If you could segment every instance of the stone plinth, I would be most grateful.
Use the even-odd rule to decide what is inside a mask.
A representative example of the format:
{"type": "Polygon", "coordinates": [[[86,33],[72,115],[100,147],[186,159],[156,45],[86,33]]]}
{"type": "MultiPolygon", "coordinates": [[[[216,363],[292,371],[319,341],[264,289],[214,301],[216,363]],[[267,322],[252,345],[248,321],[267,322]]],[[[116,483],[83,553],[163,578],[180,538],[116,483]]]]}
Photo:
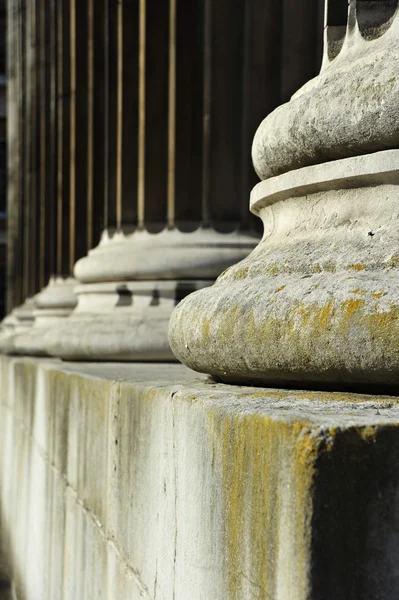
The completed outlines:
{"type": "Polygon", "coordinates": [[[183,233],[177,229],[167,230],[154,234],[144,231],[137,231],[129,235],[117,233],[112,236],[106,233],[99,246],[78,262],[75,267],[75,275],[79,283],[76,289],[78,305],[65,323],[49,332],[45,340],[46,351],[52,355],[74,360],[149,360],[160,361],[175,360],[168,343],[168,322],[176,304],[189,293],[212,284],[218,274],[236,261],[246,256],[257,243],[256,237],[238,232],[220,233],[212,229],[201,228],[193,232],[183,233]]]}
{"type": "Polygon", "coordinates": [[[55,361],[5,357],[1,359],[1,412],[0,459],[1,536],[17,593],[28,600],[48,597],[69,599],[98,597],[107,600],[118,598],[244,600],[269,598],[285,600],[392,599],[399,595],[398,546],[398,513],[399,407],[398,398],[241,387],[215,384],[178,365],[118,364],[61,365],[55,361]]]}
{"type": "Polygon", "coordinates": [[[252,153],[255,170],[263,180],[251,193],[251,211],[262,219],[264,230],[263,240],[249,257],[221,275],[215,286],[188,297],[177,308],[171,320],[170,337],[171,347],[178,359],[193,369],[214,375],[224,382],[276,384],[285,386],[370,389],[369,385],[390,386],[395,390],[399,380],[399,296],[397,291],[399,214],[397,208],[399,185],[398,81],[395,74],[399,50],[399,22],[392,3],[359,2],[342,4],[342,23],[338,21],[338,3],[328,2],[325,57],[321,73],[263,121],[255,135],[252,153]]]}

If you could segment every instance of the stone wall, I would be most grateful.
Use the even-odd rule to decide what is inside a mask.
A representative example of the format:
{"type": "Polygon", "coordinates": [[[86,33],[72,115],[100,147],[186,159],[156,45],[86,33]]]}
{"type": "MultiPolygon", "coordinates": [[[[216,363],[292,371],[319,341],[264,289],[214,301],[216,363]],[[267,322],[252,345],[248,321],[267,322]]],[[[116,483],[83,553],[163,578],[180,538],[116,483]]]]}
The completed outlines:
{"type": "Polygon", "coordinates": [[[215,384],[179,365],[73,365],[47,360],[1,357],[0,482],[1,541],[18,600],[99,599],[227,600],[266,599],[278,600],[393,599],[399,595],[399,513],[398,509],[399,403],[393,398],[238,387],[215,384]]]}

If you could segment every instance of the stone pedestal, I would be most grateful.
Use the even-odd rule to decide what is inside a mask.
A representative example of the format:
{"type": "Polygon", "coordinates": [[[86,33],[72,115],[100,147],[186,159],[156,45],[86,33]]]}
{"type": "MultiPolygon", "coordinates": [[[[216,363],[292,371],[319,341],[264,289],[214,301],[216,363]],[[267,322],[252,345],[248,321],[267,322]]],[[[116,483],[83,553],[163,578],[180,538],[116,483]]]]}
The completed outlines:
{"type": "Polygon", "coordinates": [[[75,267],[75,275],[79,282],[76,290],[78,305],[70,317],[59,327],[55,328],[46,335],[45,344],[48,353],[65,359],[108,360],[153,360],[158,361],[175,360],[168,343],[167,334],[169,318],[177,303],[192,291],[211,285],[218,274],[238,259],[247,255],[256,244],[256,238],[237,232],[223,234],[211,229],[201,228],[191,233],[183,233],[176,228],[152,234],[147,231],[137,231],[129,235],[115,233],[112,237],[106,232],[99,246],[78,262],[75,267]]]}
{"type": "Polygon", "coordinates": [[[321,74],[302,88],[292,99],[265,119],[255,135],[252,154],[255,169],[263,181],[253,189],[250,209],[263,220],[264,234],[261,243],[249,257],[224,273],[213,287],[190,296],[178,306],[172,318],[170,333],[171,346],[177,357],[191,368],[211,374],[226,382],[252,382],[305,387],[363,387],[369,391],[375,385],[397,388],[399,380],[399,296],[397,286],[399,258],[398,247],[399,140],[398,111],[399,83],[395,70],[399,57],[399,19],[391,3],[350,2],[348,15],[345,2],[340,15],[336,2],[327,5],[326,51],[321,74]]]}
{"type": "Polygon", "coordinates": [[[214,384],[178,364],[72,364],[21,357],[0,357],[0,495],[1,541],[17,596],[35,600],[45,598],[70,600],[100,598],[107,600],[160,598],[170,600],[395,600],[399,595],[398,549],[399,545],[399,398],[342,393],[292,391],[214,384]]]}

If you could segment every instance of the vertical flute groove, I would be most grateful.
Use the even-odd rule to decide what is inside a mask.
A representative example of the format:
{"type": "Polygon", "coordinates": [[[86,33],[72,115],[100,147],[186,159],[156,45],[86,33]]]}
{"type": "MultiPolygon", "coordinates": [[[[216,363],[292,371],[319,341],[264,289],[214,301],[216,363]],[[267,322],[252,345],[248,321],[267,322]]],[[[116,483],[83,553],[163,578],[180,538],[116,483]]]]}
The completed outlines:
{"type": "Polygon", "coordinates": [[[94,120],[94,100],[93,96],[94,92],[94,28],[94,8],[93,4],[94,0],[88,0],[88,89],[88,112],[87,116],[88,122],[88,157],[87,180],[87,247],[89,251],[93,244],[93,162],[94,120]]]}
{"type": "Polygon", "coordinates": [[[110,69],[109,58],[110,46],[109,25],[108,21],[109,17],[109,0],[105,0],[104,7],[104,18],[103,22],[104,32],[104,155],[103,159],[104,175],[104,225],[106,229],[109,224],[109,146],[110,134],[109,130],[110,124],[110,117],[109,113],[110,107],[109,97],[110,91],[110,75],[109,71],[110,69]]]}
{"type": "Polygon", "coordinates": [[[76,0],[71,0],[70,23],[70,44],[71,48],[70,67],[71,98],[70,109],[70,270],[72,273],[75,260],[75,237],[76,197],[76,142],[76,0]]]}
{"type": "Polygon", "coordinates": [[[64,140],[63,119],[64,108],[63,95],[63,69],[64,65],[63,60],[63,19],[62,10],[60,7],[57,17],[57,28],[58,42],[57,55],[58,63],[57,82],[58,104],[58,110],[57,114],[58,120],[58,139],[57,162],[57,260],[56,269],[58,274],[62,274],[62,242],[63,220],[63,146],[64,140]]]}
{"type": "Polygon", "coordinates": [[[210,155],[211,133],[211,98],[212,74],[212,0],[205,0],[204,15],[204,72],[203,95],[203,146],[202,169],[202,225],[206,227],[210,225],[210,209],[209,205],[210,183],[210,155]]]}
{"type": "Polygon", "coordinates": [[[50,170],[47,178],[48,184],[48,195],[47,204],[49,216],[49,231],[48,236],[49,242],[46,247],[46,253],[50,255],[46,272],[46,277],[56,274],[56,251],[57,201],[57,11],[56,0],[50,0],[48,7],[48,21],[47,25],[48,33],[48,51],[50,55],[46,67],[48,71],[49,85],[49,133],[48,137],[49,143],[49,158],[47,162],[50,170]]]}
{"type": "Polygon", "coordinates": [[[145,73],[146,63],[146,0],[140,0],[139,29],[139,113],[138,140],[138,208],[137,212],[138,216],[138,228],[143,230],[145,215],[145,135],[146,113],[145,107],[146,95],[145,87],[146,83],[145,73]]]}
{"type": "Polygon", "coordinates": [[[167,223],[169,230],[175,226],[175,168],[176,158],[175,154],[176,132],[176,0],[170,0],[169,49],[169,89],[168,128],[168,179],[167,202],[167,223]]]}
{"type": "Polygon", "coordinates": [[[251,19],[249,3],[244,3],[243,8],[243,42],[242,46],[243,50],[243,83],[242,87],[243,93],[243,109],[241,113],[241,129],[242,133],[241,150],[242,154],[241,158],[242,174],[241,182],[240,217],[240,227],[247,228],[249,219],[248,202],[248,195],[250,187],[249,181],[250,181],[249,171],[247,158],[248,148],[246,142],[250,139],[249,128],[249,108],[251,101],[251,85],[252,81],[251,56],[251,19]]]}
{"type": "Polygon", "coordinates": [[[46,34],[45,29],[46,8],[45,1],[42,0],[40,7],[40,85],[41,92],[40,97],[41,108],[40,115],[40,201],[41,210],[40,211],[40,258],[39,263],[40,267],[39,274],[39,282],[40,288],[45,286],[45,261],[46,217],[46,123],[46,51],[45,38],[46,34]]]}
{"type": "Polygon", "coordinates": [[[123,37],[124,33],[123,22],[123,1],[119,0],[117,17],[118,23],[117,32],[117,145],[116,168],[116,224],[118,231],[122,226],[122,161],[123,127],[123,74],[124,70],[123,57],[123,37]]]}
{"type": "Polygon", "coordinates": [[[25,134],[25,157],[26,161],[24,177],[25,191],[25,213],[26,217],[25,228],[25,234],[24,265],[23,270],[24,276],[23,280],[24,284],[24,289],[23,291],[24,297],[28,297],[32,289],[30,264],[31,260],[31,237],[34,221],[31,210],[31,156],[30,152],[31,140],[30,134],[31,130],[30,124],[32,119],[31,112],[31,71],[32,69],[31,58],[30,37],[31,33],[30,29],[31,13],[29,2],[25,7],[25,17],[23,31],[25,38],[25,70],[26,92],[25,117],[26,121],[25,134]]]}
{"type": "Polygon", "coordinates": [[[32,287],[31,294],[37,288],[38,282],[38,262],[37,258],[38,238],[37,224],[38,206],[39,201],[37,192],[38,188],[38,154],[37,150],[38,130],[38,84],[39,63],[38,40],[38,27],[37,23],[38,15],[38,0],[31,0],[30,4],[31,8],[31,51],[32,55],[31,78],[32,91],[31,98],[32,103],[31,108],[32,119],[30,124],[31,130],[32,147],[30,148],[32,169],[31,176],[31,212],[35,225],[31,230],[31,248],[34,250],[30,264],[32,283],[32,287]]]}

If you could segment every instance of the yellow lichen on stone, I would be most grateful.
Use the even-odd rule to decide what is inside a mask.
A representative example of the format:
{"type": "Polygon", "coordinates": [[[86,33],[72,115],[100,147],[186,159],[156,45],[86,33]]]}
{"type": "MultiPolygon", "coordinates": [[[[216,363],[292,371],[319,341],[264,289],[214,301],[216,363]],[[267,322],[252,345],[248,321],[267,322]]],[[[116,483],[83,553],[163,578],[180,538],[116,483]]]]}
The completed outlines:
{"type": "Polygon", "coordinates": [[[386,333],[391,333],[395,330],[391,327],[397,327],[399,318],[398,308],[391,302],[391,310],[379,313],[377,313],[368,316],[371,325],[373,325],[373,330],[376,326],[380,330],[386,333]]]}
{"type": "Polygon", "coordinates": [[[375,443],[378,429],[378,426],[374,426],[370,425],[369,426],[361,427],[360,426],[359,431],[361,438],[365,441],[375,443]]]}
{"type": "MultiPolygon", "coordinates": [[[[237,398],[246,398],[250,399],[257,398],[284,400],[295,398],[295,400],[304,401],[331,402],[354,403],[363,403],[370,400],[369,396],[363,394],[359,394],[348,392],[307,391],[303,392],[295,391],[284,389],[273,391],[266,389],[261,392],[255,393],[251,391],[243,393],[236,393],[237,398]]],[[[390,405],[399,403],[399,398],[388,396],[377,396],[373,398],[373,403],[389,404],[390,405]]]]}
{"type": "Polygon", "coordinates": [[[357,311],[362,307],[364,303],[362,300],[358,299],[351,299],[342,303],[345,313],[344,311],[345,316],[349,317],[349,316],[353,315],[353,313],[357,311]]]}
{"type": "Polygon", "coordinates": [[[320,308],[320,310],[315,312],[314,319],[316,327],[321,327],[324,329],[328,326],[332,316],[334,313],[334,308],[332,300],[329,300],[325,306],[320,308]]]}
{"type": "Polygon", "coordinates": [[[332,263],[330,262],[323,265],[323,270],[328,272],[330,273],[334,273],[336,270],[336,266],[332,263]]]}
{"type": "Polygon", "coordinates": [[[261,414],[233,414],[213,411],[211,415],[211,437],[222,478],[226,519],[226,546],[229,583],[229,600],[240,600],[244,597],[274,598],[279,597],[294,600],[305,600],[308,596],[308,571],[310,555],[312,506],[311,495],[315,465],[321,440],[313,434],[305,422],[291,424],[272,420],[261,414]]]}
{"type": "Polygon", "coordinates": [[[388,264],[389,264],[390,267],[397,267],[399,264],[399,256],[395,255],[393,255],[390,259],[388,264]]]}
{"type": "Polygon", "coordinates": [[[244,267],[246,268],[242,268],[233,272],[233,278],[235,279],[239,279],[246,278],[248,274],[249,268],[250,267],[244,267]]]}
{"type": "Polygon", "coordinates": [[[306,282],[302,298],[295,297],[297,290],[291,295],[291,282],[284,283],[287,287],[284,292],[276,293],[281,287],[276,285],[259,294],[260,284],[255,293],[243,283],[243,294],[226,297],[215,308],[210,302],[196,313],[196,324],[188,336],[181,320],[175,322],[175,337],[179,335],[185,340],[186,350],[181,353],[189,366],[222,378],[228,374],[229,381],[245,382],[248,375],[258,382],[268,379],[275,382],[279,380],[279,373],[286,372],[291,381],[302,380],[304,373],[315,375],[317,380],[329,381],[330,373],[340,371],[344,381],[349,382],[363,370],[370,372],[372,378],[380,376],[375,369],[377,355],[385,361],[388,369],[392,371],[392,365],[399,364],[399,312],[395,302],[389,302],[388,294],[374,286],[363,295],[363,287],[350,286],[351,293],[344,287],[335,297],[328,291],[319,296],[325,301],[315,301],[316,295],[311,293],[311,283],[306,282]],[[374,295],[382,292],[384,296],[384,302],[374,295]],[[206,369],[201,365],[206,362],[206,369]]]}
{"type": "Polygon", "coordinates": [[[210,335],[210,331],[211,323],[209,318],[205,318],[203,319],[202,328],[202,336],[204,340],[208,340],[210,335]]]}
{"type": "Polygon", "coordinates": [[[359,263],[355,263],[357,264],[352,264],[348,265],[348,269],[350,269],[354,270],[358,272],[363,271],[365,267],[359,263]]]}

